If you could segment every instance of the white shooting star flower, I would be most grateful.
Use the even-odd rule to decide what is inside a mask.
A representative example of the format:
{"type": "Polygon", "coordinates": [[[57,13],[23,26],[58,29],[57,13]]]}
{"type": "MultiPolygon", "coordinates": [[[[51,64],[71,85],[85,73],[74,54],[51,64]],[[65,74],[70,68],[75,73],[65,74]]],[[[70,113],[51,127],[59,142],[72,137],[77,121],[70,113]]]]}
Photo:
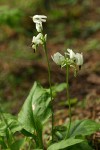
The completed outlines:
{"type": "Polygon", "coordinates": [[[32,43],[34,43],[36,45],[42,44],[43,43],[42,39],[43,41],[43,37],[42,33],[40,33],[36,36],[33,36],[32,43]]]}
{"type": "Polygon", "coordinates": [[[46,22],[47,16],[43,15],[36,15],[32,17],[33,22],[36,23],[36,29],[38,32],[42,32],[43,28],[42,26],[42,22],[46,22]]]}
{"type": "Polygon", "coordinates": [[[71,49],[67,49],[68,52],[70,52],[65,54],[69,55],[70,59],[71,59],[75,62],[73,63],[77,63],[75,64],[79,66],[83,65],[83,57],[82,53],[77,53],[75,54],[71,49]]]}
{"type": "Polygon", "coordinates": [[[54,62],[58,65],[62,65],[65,59],[65,57],[58,52],[56,53],[52,56],[51,56],[54,62]]]}
{"type": "Polygon", "coordinates": [[[34,15],[32,18],[34,23],[41,23],[39,22],[43,23],[41,22],[46,22],[47,16],[43,15],[34,15]]]}
{"type": "Polygon", "coordinates": [[[35,53],[37,47],[39,44],[43,44],[43,37],[42,33],[40,33],[36,36],[33,36],[32,41],[32,47],[34,50],[35,53]]]}
{"type": "Polygon", "coordinates": [[[69,55],[70,59],[75,59],[76,55],[72,50],[73,49],[68,49],[66,50],[70,53],[66,53],[69,55]]]}
{"type": "Polygon", "coordinates": [[[42,33],[40,33],[36,36],[33,36],[32,43],[32,47],[34,50],[35,53],[37,47],[40,43],[42,46],[45,41],[46,43],[47,36],[45,33],[44,37],[42,33]]]}
{"type": "Polygon", "coordinates": [[[82,66],[83,64],[83,54],[82,53],[80,54],[81,53],[76,53],[76,63],[78,66],[82,66]]]}

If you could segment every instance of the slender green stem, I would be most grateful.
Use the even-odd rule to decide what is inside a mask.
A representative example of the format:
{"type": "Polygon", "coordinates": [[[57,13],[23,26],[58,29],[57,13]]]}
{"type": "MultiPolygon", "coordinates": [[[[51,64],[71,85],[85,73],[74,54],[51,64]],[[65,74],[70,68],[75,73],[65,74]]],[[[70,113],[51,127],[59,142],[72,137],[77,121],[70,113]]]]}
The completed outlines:
{"type": "Polygon", "coordinates": [[[52,116],[52,143],[53,141],[53,134],[54,120],[54,116],[53,103],[53,99],[52,92],[51,79],[50,66],[50,65],[47,52],[46,43],[45,41],[43,46],[45,51],[45,53],[48,66],[48,74],[49,82],[50,90],[51,102],[52,116]]]}
{"type": "Polygon", "coordinates": [[[69,124],[67,132],[67,138],[69,135],[69,133],[71,125],[71,105],[69,93],[69,67],[66,63],[66,87],[67,85],[66,90],[67,97],[69,109],[69,124]]]}

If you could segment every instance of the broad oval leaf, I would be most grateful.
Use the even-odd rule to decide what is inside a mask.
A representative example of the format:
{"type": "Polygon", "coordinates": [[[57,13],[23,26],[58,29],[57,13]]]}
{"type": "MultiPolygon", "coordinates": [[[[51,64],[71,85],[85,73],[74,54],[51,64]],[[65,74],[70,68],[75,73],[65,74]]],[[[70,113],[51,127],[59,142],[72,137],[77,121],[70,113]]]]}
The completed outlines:
{"type": "Polygon", "coordinates": [[[24,104],[20,112],[19,111],[18,119],[19,121],[22,125],[24,129],[32,133],[36,127],[38,123],[38,127],[40,123],[42,126],[48,119],[51,115],[51,111],[50,104],[51,98],[49,92],[42,87],[39,83],[35,82],[29,94],[29,95],[24,103],[24,104]]]}
{"type": "Polygon", "coordinates": [[[60,141],[60,142],[50,145],[47,150],[58,150],[66,148],[79,143],[83,142],[83,140],[82,139],[78,139],[68,138],[70,139],[60,141]]]}
{"type": "Polygon", "coordinates": [[[100,128],[100,124],[95,122],[95,121],[87,119],[85,120],[79,120],[72,122],[69,134],[69,137],[74,137],[80,135],[84,136],[93,134],[95,132],[99,130],[100,128]]]}

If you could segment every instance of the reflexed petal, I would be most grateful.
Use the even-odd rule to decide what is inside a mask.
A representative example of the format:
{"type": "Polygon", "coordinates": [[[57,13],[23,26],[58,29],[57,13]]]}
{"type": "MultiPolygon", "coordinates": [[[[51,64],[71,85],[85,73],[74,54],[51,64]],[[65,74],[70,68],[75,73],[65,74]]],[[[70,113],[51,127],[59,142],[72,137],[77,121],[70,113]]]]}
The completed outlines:
{"type": "Polygon", "coordinates": [[[36,19],[37,18],[42,18],[46,19],[48,17],[44,15],[35,15],[32,17],[36,19]]]}
{"type": "Polygon", "coordinates": [[[62,65],[62,64],[65,59],[65,57],[58,52],[56,53],[52,56],[51,56],[54,62],[58,65],[62,65]]]}
{"type": "Polygon", "coordinates": [[[36,30],[39,32],[41,32],[43,28],[42,25],[41,21],[40,23],[36,23],[36,30]]]}
{"type": "Polygon", "coordinates": [[[43,36],[40,32],[37,36],[33,36],[32,43],[33,43],[37,45],[42,44],[43,43],[42,39],[43,41],[43,36]]]}
{"type": "Polygon", "coordinates": [[[76,53],[76,64],[80,66],[83,65],[83,57],[82,53],[80,54],[81,53],[76,53]]]}
{"type": "Polygon", "coordinates": [[[34,44],[33,43],[32,48],[34,51],[35,53],[36,49],[36,45],[34,44]]]}
{"type": "Polygon", "coordinates": [[[44,37],[45,41],[47,41],[47,35],[46,33],[44,37]]]}
{"type": "Polygon", "coordinates": [[[68,54],[70,58],[70,59],[74,59],[75,57],[75,53],[71,50],[73,49],[68,49],[66,50],[70,53],[68,54]]]}
{"type": "Polygon", "coordinates": [[[34,19],[33,22],[37,24],[38,23],[42,23],[40,20],[36,19],[34,19]]]}
{"type": "Polygon", "coordinates": [[[46,20],[47,16],[43,15],[36,15],[32,17],[33,22],[38,23],[42,22],[40,23],[45,22],[46,22],[46,20]]]}
{"type": "Polygon", "coordinates": [[[35,36],[33,36],[32,41],[32,43],[36,43],[34,42],[35,40],[35,36]]]}

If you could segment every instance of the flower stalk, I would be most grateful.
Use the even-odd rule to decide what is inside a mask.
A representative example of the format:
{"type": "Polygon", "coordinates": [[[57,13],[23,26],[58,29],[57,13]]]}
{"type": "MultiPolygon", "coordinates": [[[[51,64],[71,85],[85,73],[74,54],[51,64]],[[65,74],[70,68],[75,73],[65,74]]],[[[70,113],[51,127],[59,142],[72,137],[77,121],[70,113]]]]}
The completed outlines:
{"type": "Polygon", "coordinates": [[[69,66],[70,65],[66,64],[66,93],[68,102],[69,110],[69,126],[68,126],[66,138],[68,138],[70,130],[71,124],[71,105],[69,93],[69,66]]]}
{"type": "Polygon", "coordinates": [[[36,15],[32,17],[33,22],[36,24],[36,29],[38,33],[38,35],[37,36],[33,36],[32,43],[32,47],[34,50],[35,52],[36,50],[38,46],[38,45],[42,45],[45,53],[48,67],[48,77],[50,89],[51,103],[52,117],[52,143],[53,141],[53,135],[54,121],[54,117],[53,102],[52,90],[51,83],[51,76],[50,69],[50,65],[47,52],[46,42],[47,38],[47,34],[44,35],[43,32],[43,28],[42,23],[45,22],[46,22],[47,16],[41,15],[36,15]]]}
{"type": "Polygon", "coordinates": [[[57,65],[61,66],[61,68],[65,67],[66,69],[66,93],[68,102],[69,112],[69,123],[66,135],[65,139],[66,137],[66,140],[69,136],[71,124],[71,103],[69,93],[69,71],[70,67],[73,67],[74,69],[74,76],[76,76],[77,72],[77,66],[80,68],[83,64],[83,57],[82,53],[74,53],[73,50],[69,49],[66,50],[68,51],[63,54],[65,55],[63,55],[58,52],[56,53],[52,56],[51,56],[53,60],[57,65]]]}
{"type": "Polygon", "coordinates": [[[54,125],[54,116],[53,103],[52,89],[51,80],[51,76],[50,69],[51,71],[50,66],[50,65],[47,52],[46,42],[44,42],[43,46],[45,53],[48,67],[48,77],[50,89],[51,103],[52,117],[52,143],[54,139],[53,133],[54,125]]]}

